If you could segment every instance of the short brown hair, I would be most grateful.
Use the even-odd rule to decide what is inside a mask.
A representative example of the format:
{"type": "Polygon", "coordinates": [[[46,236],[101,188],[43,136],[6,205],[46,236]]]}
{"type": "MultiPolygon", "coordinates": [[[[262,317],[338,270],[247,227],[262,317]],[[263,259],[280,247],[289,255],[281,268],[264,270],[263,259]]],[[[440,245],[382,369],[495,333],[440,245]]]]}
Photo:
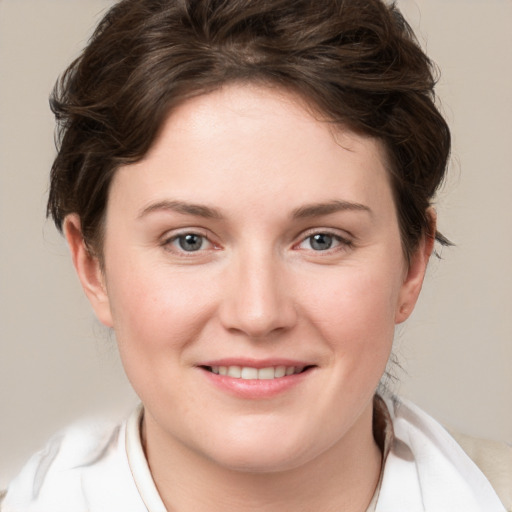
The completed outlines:
{"type": "MultiPolygon", "coordinates": [[[[433,65],[418,44],[411,29],[395,6],[375,0],[123,0],[115,5],[102,20],[81,56],[72,63],[57,83],[51,98],[51,106],[58,122],[58,153],[52,167],[48,211],[60,230],[66,214],[77,213],[81,218],[84,240],[90,249],[101,255],[103,223],[111,180],[117,168],[142,159],[153,143],[165,119],[176,105],[195,95],[206,93],[232,81],[255,81],[284,87],[299,93],[330,121],[377,138],[383,142],[386,149],[404,249],[407,256],[412,253],[421,237],[433,235],[428,209],[445,172],[450,150],[450,134],[447,124],[435,106],[434,87],[436,79],[433,65]]],[[[436,232],[436,238],[444,244],[447,240],[436,232]]]]}

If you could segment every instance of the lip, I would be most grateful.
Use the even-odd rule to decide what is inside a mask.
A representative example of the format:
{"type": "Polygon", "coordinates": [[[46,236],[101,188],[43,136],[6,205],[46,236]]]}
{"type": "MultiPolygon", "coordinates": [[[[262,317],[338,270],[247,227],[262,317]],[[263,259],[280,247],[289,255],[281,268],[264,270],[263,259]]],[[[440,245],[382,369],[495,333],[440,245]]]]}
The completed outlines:
{"type": "Polygon", "coordinates": [[[256,400],[269,399],[285,393],[291,390],[299,385],[311,376],[316,366],[310,362],[282,358],[257,360],[244,358],[224,358],[220,359],[202,362],[196,366],[202,373],[209,383],[219,390],[235,397],[248,400],[256,400]],[[305,370],[300,373],[272,379],[273,380],[255,379],[248,380],[221,375],[213,373],[206,368],[215,366],[231,366],[250,367],[259,369],[264,368],[281,366],[292,367],[303,367],[305,370]]]}
{"type": "Polygon", "coordinates": [[[251,367],[259,369],[269,367],[284,366],[307,367],[316,365],[310,361],[303,361],[295,359],[279,358],[258,359],[244,358],[221,358],[223,359],[218,359],[201,362],[195,366],[234,366],[251,367]]]}

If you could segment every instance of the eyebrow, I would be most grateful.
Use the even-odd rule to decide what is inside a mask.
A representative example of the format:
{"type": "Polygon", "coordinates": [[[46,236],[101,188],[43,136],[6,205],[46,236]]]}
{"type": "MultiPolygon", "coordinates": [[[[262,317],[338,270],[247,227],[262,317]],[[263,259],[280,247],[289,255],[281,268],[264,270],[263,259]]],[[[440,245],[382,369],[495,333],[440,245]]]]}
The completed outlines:
{"type": "Polygon", "coordinates": [[[220,211],[214,208],[203,205],[180,201],[174,200],[165,200],[151,204],[143,209],[138,216],[139,219],[155,211],[167,210],[179,213],[214,219],[222,219],[224,218],[220,211]]]}
{"type": "Polygon", "coordinates": [[[366,212],[372,215],[372,211],[368,206],[358,203],[340,200],[335,200],[325,203],[319,203],[302,206],[293,211],[292,216],[295,219],[301,219],[326,215],[342,211],[361,211],[366,212]]]}
{"type": "MultiPolygon", "coordinates": [[[[137,218],[141,218],[155,211],[167,210],[179,213],[197,216],[212,219],[222,220],[224,217],[218,209],[204,205],[175,200],[164,200],[152,204],[142,209],[137,218]]],[[[301,206],[293,211],[291,217],[294,219],[302,219],[327,215],[342,211],[362,211],[372,214],[371,210],[368,206],[358,203],[340,200],[334,200],[326,203],[317,203],[301,206]]]]}

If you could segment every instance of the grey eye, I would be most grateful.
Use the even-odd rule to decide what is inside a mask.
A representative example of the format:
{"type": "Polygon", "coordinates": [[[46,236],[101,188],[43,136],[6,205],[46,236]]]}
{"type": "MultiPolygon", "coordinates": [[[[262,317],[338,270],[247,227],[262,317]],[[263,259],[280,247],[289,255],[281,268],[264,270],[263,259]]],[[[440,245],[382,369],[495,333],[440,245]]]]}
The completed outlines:
{"type": "Polygon", "coordinates": [[[320,251],[327,250],[331,248],[333,244],[333,236],[328,234],[323,233],[319,233],[309,237],[310,243],[311,248],[316,251],[320,251]]]}
{"type": "Polygon", "coordinates": [[[181,249],[188,252],[192,252],[200,250],[202,248],[204,241],[204,237],[197,234],[190,233],[188,234],[182,235],[176,238],[181,249]]]}

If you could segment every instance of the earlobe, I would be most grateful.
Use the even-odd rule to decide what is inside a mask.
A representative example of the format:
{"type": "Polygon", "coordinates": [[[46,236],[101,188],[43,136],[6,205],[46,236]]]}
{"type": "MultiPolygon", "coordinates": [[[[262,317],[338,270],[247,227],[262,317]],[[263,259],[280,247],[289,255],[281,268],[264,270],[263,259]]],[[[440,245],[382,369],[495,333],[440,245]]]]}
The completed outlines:
{"type": "Polygon", "coordinates": [[[436,213],[433,208],[429,208],[427,214],[430,220],[428,232],[424,234],[410,260],[405,277],[404,281],[401,288],[397,304],[395,318],[395,324],[403,323],[411,314],[414,308],[421,290],[428,263],[434,247],[436,228],[436,213]]]}
{"type": "Polygon", "coordinates": [[[63,230],[70,249],[73,264],[85,293],[95,312],[99,320],[105,325],[109,327],[113,326],[112,318],[108,296],[103,273],[98,257],[92,254],[88,248],[83,238],[80,217],[76,214],[69,214],[64,221],[63,230]]]}

